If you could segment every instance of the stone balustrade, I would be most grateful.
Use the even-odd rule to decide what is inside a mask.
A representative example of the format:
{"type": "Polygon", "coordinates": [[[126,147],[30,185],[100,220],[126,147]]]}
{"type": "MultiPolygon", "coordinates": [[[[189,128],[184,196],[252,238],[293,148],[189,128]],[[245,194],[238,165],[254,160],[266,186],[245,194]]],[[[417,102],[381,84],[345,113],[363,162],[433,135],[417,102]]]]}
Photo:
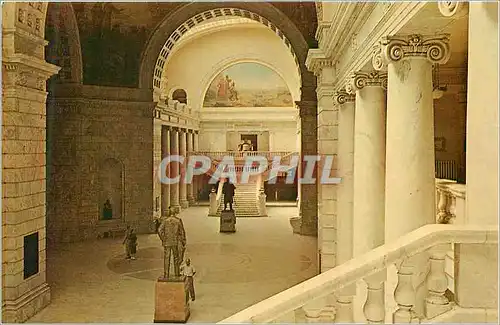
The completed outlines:
{"type": "Polygon", "coordinates": [[[498,225],[453,225],[433,224],[423,226],[403,236],[391,243],[383,245],[267,299],[256,304],[220,322],[228,323],[314,322],[326,322],[322,317],[326,314],[330,318],[327,322],[331,321],[348,323],[355,322],[385,323],[386,319],[386,312],[392,313],[392,323],[426,322],[455,309],[455,305],[445,294],[447,287],[447,279],[444,268],[444,257],[449,244],[459,244],[464,246],[478,244],[498,244],[498,225]],[[431,267],[426,279],[428,292],[424,302],[425,310],[423,318],[418,317],[414,310],[417,298],[415,289],[412,282],[414,267],[422,257],[427,258],[431,267]],[[394,291],[395,309],[386,302],[384,291],[385,281],[390,277],[389,272],[395,265],[397,270],[397,285],[394,291]],[[367,291],[363,303],[359,306],[352,303],[353,296],[349,297],[348,293],[360,280],[366,283],[367,291]],[[338,298],[334,313],[331,305],[317,302],[333,296],[346,297],[345,301],[338,298]],[[360,313],[365,320],[354,319],[360,313]]]}
{"type": "Polygon", "coordinates": [[[467,224],[467,217],[465,212],[466,184],[459,184],[455,181],[440,179],[436,179],[436,223],[447,224],[467,224]]]}

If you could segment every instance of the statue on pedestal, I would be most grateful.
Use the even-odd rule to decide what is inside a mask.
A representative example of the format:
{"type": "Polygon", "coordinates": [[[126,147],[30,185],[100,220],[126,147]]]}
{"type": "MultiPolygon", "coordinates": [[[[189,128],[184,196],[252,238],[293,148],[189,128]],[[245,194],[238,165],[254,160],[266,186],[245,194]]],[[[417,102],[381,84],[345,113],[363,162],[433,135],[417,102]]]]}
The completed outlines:
{"type": "Polygon", "coordinates": [[[180,271],[180,266],[183,261],[186,243],[186,238],[185,231],[182,220],[178,218],[175,211],[171,210],[165,219],[162,220],[158,230],[158,234],[162,242],[164,249],[164,269],[163,278],[168,280],[169,279],[178,278],[181,276],[180,271]],[[173,277],[170,273],[170,265],[173,264],[173,277]],[[171,263],[172,257],[173,259],[173,263],[171,263]]]}

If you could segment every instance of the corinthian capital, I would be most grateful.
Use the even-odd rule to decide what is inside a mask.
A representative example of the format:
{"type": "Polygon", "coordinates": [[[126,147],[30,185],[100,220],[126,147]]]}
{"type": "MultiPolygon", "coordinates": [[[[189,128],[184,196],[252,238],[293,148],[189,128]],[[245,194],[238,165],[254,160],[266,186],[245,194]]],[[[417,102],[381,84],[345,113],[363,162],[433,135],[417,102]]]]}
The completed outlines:
{"type": "Polygon", "coordinates": [[[334,96],[334,100],[337,105],[341,105],[349,102],[353,102],[355,101],[355,97],[353,94],[349,94],[349,93],[343,90],[335,92],[334,96]]]}
{"type": "Polygon", "coordinates": [[[359,90],[365,87],[375,86],[376,87],[382,87],[383,89],[387,89],[387,73],[385,72],[374,71],[370,72],[359,71],[353,73],[350,77],[347,84],[346,89],[348,93],[353,93],[357,90],[359,90]]]}
{"type": "Polygon", "coordinates": [[[414,57],[427,58],[432,64],[445,64],[449,59],[451,53],[449,43],[449,35],[425,36],[414,34],[416,35],[401,36],[399,35],[384,37],[380,40],[379,45],[374,48],[372,59],[373,66],[377,70],[382,69],[383,65],[389,63],[398,62],[405,58],[416,58],[414,57]]]}

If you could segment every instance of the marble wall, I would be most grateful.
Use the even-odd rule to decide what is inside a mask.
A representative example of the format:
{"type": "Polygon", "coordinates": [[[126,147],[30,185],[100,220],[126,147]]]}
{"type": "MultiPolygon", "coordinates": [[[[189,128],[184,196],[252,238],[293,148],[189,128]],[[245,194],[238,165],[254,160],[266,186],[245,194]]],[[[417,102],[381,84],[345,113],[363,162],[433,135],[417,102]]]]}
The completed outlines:
{"type": "Polygon", "coordinates": [[[105,198],[101,196],[108,190],[112,190],[111,198],[114,214],[122,223],[136,225],[140,231],[148,230],[153,207],[152,203],[153,127],[151,93],[137,90],[86,86],[58,86],[48,99],[47,112],[47,223],[48,241],[69,242],[95,237],[105,198]]]}

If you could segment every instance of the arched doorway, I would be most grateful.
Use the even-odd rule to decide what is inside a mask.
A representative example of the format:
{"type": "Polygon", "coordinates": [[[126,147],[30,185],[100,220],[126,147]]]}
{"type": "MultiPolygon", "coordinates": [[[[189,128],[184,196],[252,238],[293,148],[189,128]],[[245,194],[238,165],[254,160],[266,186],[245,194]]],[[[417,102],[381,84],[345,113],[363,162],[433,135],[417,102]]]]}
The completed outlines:
{"type": "Polygon", "coordinates": [[[119,220],[124,218],[123,211],[124,182],[123,173],[123,166],[120,161],[113,158],[108,158],[101,163],[99,170],[99,201],[100,220],[119,220]]]}

